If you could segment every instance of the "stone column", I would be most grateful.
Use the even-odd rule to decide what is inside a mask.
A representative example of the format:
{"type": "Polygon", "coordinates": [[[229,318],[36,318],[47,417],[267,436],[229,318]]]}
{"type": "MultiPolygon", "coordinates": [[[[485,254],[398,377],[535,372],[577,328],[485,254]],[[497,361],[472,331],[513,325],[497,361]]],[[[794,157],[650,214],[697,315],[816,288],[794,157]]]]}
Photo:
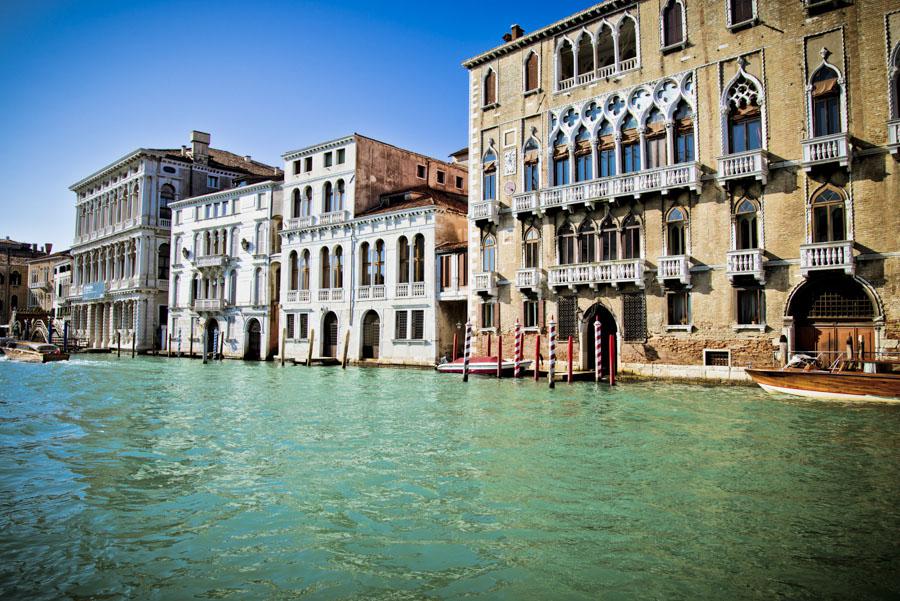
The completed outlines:
{"type": "Polygon", "coordinates": [[[666,165],[672,165],[676,163],[675,149],[674,144],[674,122],[666,122],[665,126],[666,130],[666,140],[667,156],[666,165]]]}
{"type": "Polygon", "coordinates": [[[145,299],[138,300],[136,324],[137,348],[148,348],[147,333],[147,300],[145,299]]]}
{"type": "Polygon", "coordinates": [[[86,339],[85,344],[89,347],[93,346],[92,343],[92,333],[91,329],[93,324],[92,305],[90,304],[82,307],[82,311],[85,315],[84,324],[84,335],[86,339]]]}
{"type": "Polygon", "coordinates": [[[113,302],[108,304],[109,310],[109,340],[111,345],[116,343],[116,333],[118,324],[116,322],[116,308],[118,303],[113,302]]]}

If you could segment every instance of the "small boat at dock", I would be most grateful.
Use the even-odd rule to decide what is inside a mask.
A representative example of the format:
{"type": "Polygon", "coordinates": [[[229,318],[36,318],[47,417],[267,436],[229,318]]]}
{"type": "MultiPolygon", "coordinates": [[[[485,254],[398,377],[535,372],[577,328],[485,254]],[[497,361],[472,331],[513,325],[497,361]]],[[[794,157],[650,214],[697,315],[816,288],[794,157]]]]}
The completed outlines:
{"type": "MultiPolygon", "coordinates": [[[[496,376],[498,367],[498,358],[487,356],[475,356],[470,358],[468,373],[476,375],[483,375],[496,376]]],[[[441,373],[447,373],[462,374],[464,369],[464,358],[460,358],[452,362],[443,363],[436,365],[436,370],[441,373]]],[[[513,377],[515,364],[514,360],[506,359],[501,362],[501,377],[513,377]]],[[[532,360],[524,360],[520,362],[520,368],[523,372],[529,369],[532,363],[532,360]]]]}
{"type": "Polygon", "coordinates": [[[782,369],[747,369],[746,373],[767,392],[780,393],[809,398],[855,401],[900,401],[900,359],[849,359],[844,356],[838,358],[827,368],[821,367],[820,358],[807,355],[797,355],[782,369]]]}
{"type": "Polygon", "coordinates": [[[59,361],[64,361],[69,359],[69,354],[61,351],[56,345],[45,343],[22,341],[9,341],[0,348],[0,351],[11,360],[16,361],[34,363],[45,363],[59,361]]]}

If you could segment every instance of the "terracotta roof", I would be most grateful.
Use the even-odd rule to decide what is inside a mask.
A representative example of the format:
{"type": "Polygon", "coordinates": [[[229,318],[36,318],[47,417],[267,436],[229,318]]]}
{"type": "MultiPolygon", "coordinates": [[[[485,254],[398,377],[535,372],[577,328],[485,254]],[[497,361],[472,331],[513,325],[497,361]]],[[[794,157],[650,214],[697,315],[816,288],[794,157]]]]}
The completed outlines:
{"type": "Polygon", "coordinates": [[[367,210],[357,215],[359,217],[401,211],[424,206],[433,206],[464,214],[467,214],[467,196],[439,190],[425,186],[395,191],[381,196],[381,205],[367,210]]]}
{"type": "Polygon", "coordinates": [[[446,242],[439,244],[435,247],[435,252],[438,254],[443,254],[452,253],[463,250],[467,250],[468,246],[468,241],[452,241],[450,242],[446,242]]]}
{"type": "MultiPolygon", "coordinates": [[[[209,148],[209,158],[208,165],[211,167],[239,173],[263,176],[283,175],[282,169],[268,165],[252,159],[248,161],[244,157],[228,151],[213,148],[209,148]]],[[[186,154],[180,149],[151,149],[150,151],[162,154],[167,159],[189,163],[193,162],[191,156],[186,154]]]]}

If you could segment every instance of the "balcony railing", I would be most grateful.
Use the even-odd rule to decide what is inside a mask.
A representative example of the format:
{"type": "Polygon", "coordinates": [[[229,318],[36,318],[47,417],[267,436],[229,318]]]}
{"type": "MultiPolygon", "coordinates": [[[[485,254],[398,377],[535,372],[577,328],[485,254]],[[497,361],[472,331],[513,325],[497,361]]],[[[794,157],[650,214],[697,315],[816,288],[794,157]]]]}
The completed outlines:
{"type": "Polygon", "coordinates": [[[483,293],[491,296],[495,296],[497,292],[496,278],[496,272],[491,271],[491,272],[474,273],[473,284],[474,282],[473,290],[477,293],[483,293]]]}
{"type": "Polygon", "coordinates": [[[159,218],[158,223],[159,227],[168,228],[172,227],[171,226],[171,219],[169,218],[159,218]]]}
{"type": "Polygon", "coordinates": [[[888,144],[891,152],[896,154],[896,153],[900,152],[900,119],[897,119],[888,121],[887,127],[888,133],[888,144]]]}
{"type": "Polygon", "coordinates": [[[193,307],[195,311],[210,312],[223,310],[226,305],[224,299],[195,299],[193,303],[193,307]]]}
{"type": "Polygon", "coordinates": [[[342,302],[344,299],[344,288],[331,288],[331,302],[342,302]]]}
{"type": "Polygon", "coordinates": [[[728,155],[717,159],[717,178],[720,183],[731,180],[751,178],[761,181],[765,186],[768,175],[768,159],[766,151],[759,149],[728,155]]]}
{"type": "Polygon", "coordinates": [[[540,288],[542,283],[543,277],[542,271],[537,268],[524,268],[526,269],[521,269],[516,272],[515,284],[518,289],[528,289],[535,290],[540,288]]]}
{"type": "Polygon", "coordinates": [[[817,165],[836,163],[846,168],[850,163],[852,149],[848,133],[844,132],[836,134],[808,139],[802,141],[802,163],[804,168],[807,172],[817,165]]]}
{"type": "Polygon", "coordinates": [[[224,266],[228,258],[224,255],[218,254],[220,255],[209,255],[197,257],[195,263],[197,268],[219,268],[224,266]]]}
{"type": "Polygon", "coordinates": [[[386,298],[385,285],[374,285],[372,286],[362,286],[357,288],[357,298],[360,300],[377,300],[386,298]]]}
{"type": "Polygon", "coordinates": [[[763,249],[750,249],[746,250],[729,251],[726,256],[726,274],[732,283],[736,276],[748,275],[753,277],[762,284],[765,284],[764,253],[763,249]]]}
{"type": "Polygon", "coordinates": [[[328,302],[331,297],[330,293],[330,289],[319,289],[317,296],[319,302],[328,302]]]}
{"type": "Polygon", "coordinates": [[[633,69],[637,68],[639,60],[635,57],[623,60],[616,64],[606,66],[559,81],[557,85],[557,91],[562,92],[574,87],[590,83],[598,79],[602,79],[609,78],[633,69]]]}
{"type": "Polygon", "coordinates": [[[587,285],[595,288],[599,285],[610,285],[617,287],[622,284],[632,284],[644,288],[644,263],[642,259],[625,259],[590,263],[571,264],[553,267],[548,270],[548,282],[551,287],[558,287],[567,286],[573,289],[579,285],[587,285]]]}
{"type": "Polygon", "coordinates": [[[481,202],[473,203],[470,208],[470,218],[475,221],[486,220],[497,224],[499,213],[499,204],[497,200],[489,200],[481,202]]]}
{"type": "Polygon", "coordinates": [[[513,196],[513,210],[516,214],[523,212],[538,212],[540,208],[539,192],[535,191],[530,191],[513,196]]]}
{"type": "Polygon", "coordinates": [[[690,269],[689,260],[686,255],[677,255],[673,256],[663,256],[659,258],[657,268],[657,280],[661,285],[667,280],[677,279],[681,284],[686,285],[690,283],[690,269]]]}
{"type": "Polygon", "coordinates": [[[842,270],[849,275],[853,275],[855,268],[853,253],[853,241],[835,241],[822,243],[804,244],[800,246],[800,269],[802,277],[807,277],[810,272],[828,270],[842,270]]]}
{"type": "Polygon", "coordinates": [[[412,283],[401,283],[396,285],[395,290],[395,295],[397,298],[424,297],[426,294],[424,282],[414,282],[412,283]]]}
{"type": "Polygon", "coordinates": [[[313,226],[315,223],[315,216],[303,216],[299,217],[286,219],[284,227],[285,230],[292,230],[301,229],[313,226]]]}
{"type": "Polygon", "coordinates": [[[339,210],[320,214],[318,221],[319,225],[330,225],[342,223],[348,220],[348,211],[344,210],[339,210]]]}
{"type": "Polygon", "coordinates": [[[310,290],[288,290],[286,298],[286,302],[291,303],[308,303],[310,300],[310,290]]]}

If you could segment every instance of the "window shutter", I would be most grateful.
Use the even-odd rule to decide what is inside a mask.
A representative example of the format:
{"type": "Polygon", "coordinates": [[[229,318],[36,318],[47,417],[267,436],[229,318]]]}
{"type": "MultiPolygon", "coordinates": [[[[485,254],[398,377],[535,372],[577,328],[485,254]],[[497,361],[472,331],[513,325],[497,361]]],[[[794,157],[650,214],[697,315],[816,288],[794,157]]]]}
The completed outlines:
{"type": "Polygon", "coordinates": [[[538,302],[538,324],[539,328],[543,329],[545,325],[545,302],[542,298],[538,302]]]}
{"type": "Polygon", "coordinates": [[[498,335],[501,331],[500,311],[501,305],[500,302],[494,302],[494,326],[498,333],[498,335]]]}

